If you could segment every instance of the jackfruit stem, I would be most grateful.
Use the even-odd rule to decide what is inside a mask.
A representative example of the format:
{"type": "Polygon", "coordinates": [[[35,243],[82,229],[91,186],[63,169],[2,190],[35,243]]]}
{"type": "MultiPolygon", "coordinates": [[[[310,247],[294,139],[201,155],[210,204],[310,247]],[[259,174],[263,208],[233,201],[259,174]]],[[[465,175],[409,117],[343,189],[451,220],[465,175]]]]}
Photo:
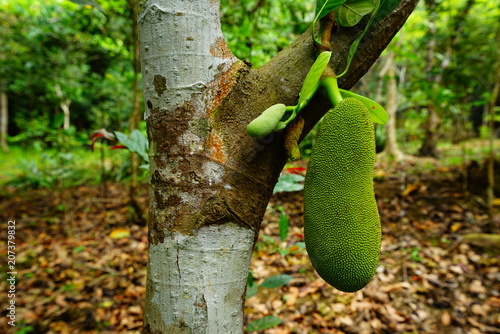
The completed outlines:
{"type": "Polygon", "coordinates": [[[337,79],[337,78],[333,76],[322,78],[319,85],[323,86],[326,92],[327,96],[332,104],[334,106],[338,105],[343,99],[338,86],[337,79]]]}

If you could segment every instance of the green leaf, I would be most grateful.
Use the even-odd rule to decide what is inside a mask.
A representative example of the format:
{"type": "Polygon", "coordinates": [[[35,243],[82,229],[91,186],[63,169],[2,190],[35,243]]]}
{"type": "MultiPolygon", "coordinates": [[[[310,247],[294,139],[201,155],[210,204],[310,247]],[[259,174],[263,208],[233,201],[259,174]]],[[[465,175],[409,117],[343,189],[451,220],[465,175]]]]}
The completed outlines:
{"type": "Polygon", "coordinates": [[[382,0],[377,0],[376,4],[371,17],[361,35],[356,38],[356,39],[351,46],[348,54],[346,67],[343,72],[339,75],[338,74],[337,78],[341,77],[346,74],[349,68],[355,53],[359,44],[361,40],[364,36],[373,23],[373,21],[377,14],[380,7],[380,1],[382,0]]]}
{"type": "Polygon", "coordinates": [[[122,132],[116,131],[114,133],[118,141],[119,141],[124,145],[132,152],[139,154],[139,156],[147,162],[149,162],[148,149],[148,142],[146,138],[141,131],[136,129],[137,130],[132,131],[130,138],[122,132]]]}
{"type": "Polygon", "coordinates": [[[419,249],[418,247],[414,247],[411,252],[411,259],[414,261],[418,262],[422,260],[423,259],[420,255],[419,257],[419,249]]]}
{"type": "Polygon", "coordinates": [[[16,331],[16,334],[26,334],[33,333],[35,332],[35,328],[31,326],[28,325],[28,326],[23,327],[16,331]]]}
{"type": "Polygon", "coordinates": [[[252,286],[254,285],[254,279],[252,273],[252,271],[249,271],[247,278],[247,285],[252,286]]]}
{"type": "Polygon", "coordinates": [[[292,279],[293,278],[289,275],[283,274],[279,275],[275,275],[267,278],[260,284],[260,287],[265,288],[275,288],[283,286],[289,283],[292,279]]]}
{"type": "Polygon", "coordinates": [[[305,180],[304,176],[296,174],[284,174],[279,177],[278,181],[275,186],[273,193],[276,193],[285,191],[289,192],[294,191],[298,191],[302,190],[304,186],[303,184],[304,178],[305,180]]]}
{"type": "Polygon", "coordinates": [[[361,102],[366,106],[370,113],[371,118],[374,123],[382,124],[386,124],[389,118],[389,117],[385,109],[381,105],[374,101],[368,98],[358,94],[352,92],[347,90],[339,89],[343,98],[351,97],[355,98],[361,102]]]}
{"type": "Polygon", "coordinates": [[[315,17],[314,22],[318,21],[336,8],[343,4],[347,0],[317,0],[316,5],[315,17]]]}
{"type": "Polygon", "coordinates": [[[251,285],[253,286],[247,286],[246,293],[246,299],[248,299],[256,295],[258,290],[258,285],[256,284],[251,285]]]}
{"type": "Polygon", "coordinates": [[[140,130],[136,129],[132,131],[131,136],[130,136],[133,143],[135,143],[136,150],[135,152],[139,154],[143,160],[147,162],[149,161],[148,150],[148,143],[147,139],[140,130]]]}
{"type": "Polygon", "coordinates": [[[75,247],[74,251],[76,252],[74,253],[80,253],[84,251],[85,250],[85,246],[81,245],[76,247],[75,247]]]}
{"type": "Polygon", "coordinates": [[[261,318],[256,320],[249,323],[246,328],[247,332],[259,331],[271,328],[282,323],[281,319],[275,316],[265,316],[261,318]]]}
{"type": "Polygon", "coordinates": [[[315,17],[312,23],[312,35],[313,39],[316,43],[320,44],[321,43],[316,40],[315,31],[315,26],[318,21],[336,8],[344,3],[347,0],[317,0],[316,5],[315,17]]]}
{"type": "Polygon", "coordinates": [[[325,51],[319,55],[314,63],[311,67],[305,79],[299,94],[299,98],[297,106],[298,111],[305,107],[312,97],[316,91],[319,85],[319,81],[324,70],[330,61],[331,55],[331,51],[325,51]]]}
{"type": "Polygon", "coordinates": [[[336,15],[336,19],[339,25],[346,27],[351,27],[359,23],[362,18],[367,14],[373,11],[375,6],[371,0],[347,0],[342,6],[338,7],[335,11],[336,15]]]}
{"type": "Polygon", "coordinates": [[[114,133],[118,141],[119,141],[128,148],[130,149],[129,145],[131,145],[131,141],[127,135],[121,132],[117,131],[114,132],[114,133]]]}
{"type": "Polygon", "coordinates": [[[258,286],[254,281],[254,279],[251,272],[250,271],[247,277],[246,300],[247,299],[248,299],[256,295],[256,294],[258,290],[258,286]]]}
{"type": "Polygon", "coordinates": [[[348,54],[346,67],[343,72],[339,75],[338,74],[337,78],[341,77],[346,74],[349,68],[355,53],[357,50],[357,48],[361,40],[364,35],[364,31],[353,43],[350,48],[348,54]]]}
{"type": "Polygon", "coordinates": [[[281,241],[285,241],[287,237],[289,229],[289,221],[288,217],[285,212],[283,207],[279,206],[281,207],[278,208],[280,212],[279,223],[278,221],[280,238],[281,241]]]}

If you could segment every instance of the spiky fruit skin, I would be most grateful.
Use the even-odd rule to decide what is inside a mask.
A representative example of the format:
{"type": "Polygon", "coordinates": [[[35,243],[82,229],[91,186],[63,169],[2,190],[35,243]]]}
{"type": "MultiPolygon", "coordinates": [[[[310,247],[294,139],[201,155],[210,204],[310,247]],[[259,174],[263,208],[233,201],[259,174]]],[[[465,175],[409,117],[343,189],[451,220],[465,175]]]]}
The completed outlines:
{"type": "Polygon", "coordinates": [[[378,263],[381,243],[381,231],[380,220],[373,189],[373,170],[375,159],[375,146],[373,125],[367,108],[355,98],[346,98],[335,107],[327,112],[321,124],[311,156],[305,180],[304,193],[304,231],[306,247],[310,259],[318,274],[333,287],[346,292],[354,292],[366,286],[374,275],[378,263]]]}

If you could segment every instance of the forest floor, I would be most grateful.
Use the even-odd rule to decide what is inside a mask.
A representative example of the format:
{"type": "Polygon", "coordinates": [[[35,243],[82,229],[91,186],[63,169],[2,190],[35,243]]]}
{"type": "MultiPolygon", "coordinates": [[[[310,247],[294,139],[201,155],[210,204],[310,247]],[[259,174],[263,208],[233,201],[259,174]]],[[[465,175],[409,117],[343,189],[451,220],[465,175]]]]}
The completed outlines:
{"type": "MultiPolygon", "coordinates": [[[[345,293],[332,288],[315,274],[302,245],[302,191],[274,194],[265,216],[250,268],[257,283],[272,275],[287,274],[294,277],[287,285],[274,289],[259,288],[257,294],[246,301],[244,310],[246,323],[267,315],[278,316],[283,322],[279,325],[261,332],[268,334],[354,333],[358,334],[381,333],[500,333],[500,259],[498,246],[483,237],[470,237],[472,233],[483,233],[490,227],[483,194],[463,194],[462,170],[435,167],[423,173],[407,166],[392,171],[376,170],[375,190],[382,222],[383,238],[380,264],[376,274],[367,287],[355,293],[345,293]],[[282,206],[290,219],[290,230],[286,241],[280,242],[278,225],[279,213],[276,206],[282,206]]],[[[8,333],[139,333],[142,322],[142,309],[145,293],[147,250],[147,228],[131,222],[132,210],[128,204],[127,190],[123,185],[109,184],[105,186],[82,186],[68,189],[19,191],[6,188],[0,196],[0,224],[3,236],[0,240],[0,268],[3,278],[12,270],[7,267],[7,221],[15,221],[15,329],[8,325],[7,311],[10,283],[5,278],[0,281],[0,328],[8,328],[8,333]]],[[[147,201],[147,184],[141,190],[140,201],[145,208],[147,201]]],[[[498,207],[493,219],[496,226],[500,223],[498,207]]],[[[470,179],[469,184],[482,184],[470,179]]],[[[479,176],[477,171],[469,174],[479,176]]]]}

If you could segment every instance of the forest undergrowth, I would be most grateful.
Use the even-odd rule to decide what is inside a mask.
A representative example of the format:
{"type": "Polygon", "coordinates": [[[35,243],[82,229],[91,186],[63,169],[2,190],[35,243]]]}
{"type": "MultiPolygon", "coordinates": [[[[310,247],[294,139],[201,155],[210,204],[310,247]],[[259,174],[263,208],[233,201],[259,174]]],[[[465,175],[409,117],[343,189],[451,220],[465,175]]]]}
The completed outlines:
{"type": "MultiPolygon", "coordinates": [[[[344,293],[332,288],[316,275],[303,248],[302,191],[282,192],[274,195],[265,216],[250,268],[257,283],[272,275],[287,274],[293,278],[287,285],[272,289],[260,288],[255,295],[246,301],[244,310],[246,323],[270,314],[282,318],[282,324],[261,332],[266,334],[355,333],[359,334],[380,333],[500,333],[500,259],[498,245],[479,235],[491,227],[481,187],[471,192],[464,191],[463,171],[458,168],[435,168],[420,172],[409,165],[393,170],[376,169],[375,191],[381,217],[383,234],[381,258],[376,275],[367,287],[356,293],[344,293]],[[285,242],[280,241],[278,225],[279,215],[277,206],[282,206],[289,219],[291,229],[285,242]]],[[[127,188],[119,183],[106,186],[82,186],[54,191],[46,189],[22,191],[7,187],[0,196],[1,231],[6,231],[7,220],[16,220],[16,327],[8,330],[12,333],[140,333],[145,289],[147,253],[147,228],[132,222],[133,211],[128,204],[127,188]]],[[[1,279],[0,286],[2,306],[6,303],[7,280],[1,279]]],[[[9,328],[6,309],[1,309],[0,328],[9,328]]],[[[139,190],[142,206],[147,206],[147,184],[139,190]]],[[[5,238],[0,241],[0,256],[6,260],[7,249],[5,238]]],[[[497,205],[493,220],[498,227],[500,218],[497,205]]],[[[8,272],[4,260],[0,265],[3,274],[8,272]]],[[[480,180],[468,178],[468,184],[479,184],[480,180]]],[[[482,176],[476,170],[471,176],[482,176]]]]}

